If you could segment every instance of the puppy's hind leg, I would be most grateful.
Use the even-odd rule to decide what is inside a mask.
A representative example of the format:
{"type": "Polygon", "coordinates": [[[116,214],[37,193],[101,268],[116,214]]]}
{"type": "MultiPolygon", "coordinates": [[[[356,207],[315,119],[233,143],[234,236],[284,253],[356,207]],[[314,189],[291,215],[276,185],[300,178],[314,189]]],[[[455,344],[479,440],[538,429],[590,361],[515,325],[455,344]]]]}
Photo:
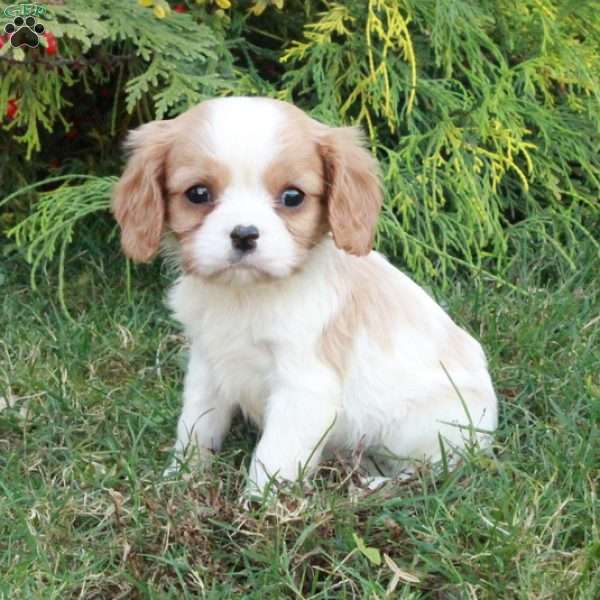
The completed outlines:
{"type": "Polygon", "coordinates": [[[392,453],[405,460],[398,462],[404,468],[412,459],[416,463],[423,461],[434,463],[445,460],[452,464],[457,460],[464,449],[471,447],[485,448],[489,445],[492,433],[497,427],[497,408],[495,395],[492,390],[465,387],[458,392],[453,388],[446,388],[430,398],[412,402],[407,414],[388,434],[385,445],[392,453]]]}

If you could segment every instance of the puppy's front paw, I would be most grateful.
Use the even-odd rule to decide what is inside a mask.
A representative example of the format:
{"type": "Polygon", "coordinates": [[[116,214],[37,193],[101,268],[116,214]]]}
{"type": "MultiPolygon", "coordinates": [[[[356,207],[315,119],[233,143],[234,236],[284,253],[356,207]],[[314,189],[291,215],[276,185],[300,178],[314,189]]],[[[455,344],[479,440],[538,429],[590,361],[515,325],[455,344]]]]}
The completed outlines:
{"type": "Polygon", "coordinates": [[[244,509],[248,510],[253,503],[262,503],[267,499],[275,497],[277,494],[275,481],[273,484],[260,487],[255,483],[251,481],[248,481],[245,486],[240,498],[240,502],[244,509]]]}
{"type": "Polygon", "coordinates": [[[211,465],[214,455],[210,450],[194,448],[189,448],[185,453],[176,452],[167,468],[162,472],[163,479],[171,479],[177,477],[185,466],[190,472],[199,473],[204,471],[211,465]]]}
{"type": "Polygon", "coordinates": [[[246,510],[250,509],[253,504],[267,504],[277,499],[279,493],[285,486],[286,482],[281,480],[274,476],[270,478],[259,478],[258,482],[249,475],[248,476],[245,486],[239,501],[243,508],[246,510]]]}
{"type": "Polygon", "coordinates": [[[370,491],[374,491],[380,488],[390,481],[392,481],[391,477],[379,476],[368,476],[364,477],[359,477],[360,482],[361,486],[369,490],[370,491]]]}
{"type": "Polygon", "coordinates": [[[174,457],[168,466],[163,470],[162,475],[162,479],[171,479],[176,477],[179,473],[181,469],[182,464],[179,458],[174,457]]]}

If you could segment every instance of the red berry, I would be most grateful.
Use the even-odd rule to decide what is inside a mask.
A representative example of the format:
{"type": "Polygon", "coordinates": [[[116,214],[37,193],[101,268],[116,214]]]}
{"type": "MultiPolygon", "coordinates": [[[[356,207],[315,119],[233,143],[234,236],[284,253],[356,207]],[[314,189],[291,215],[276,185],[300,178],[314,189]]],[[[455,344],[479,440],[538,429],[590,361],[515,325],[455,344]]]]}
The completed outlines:
{"type": "Polygon", "coordinates": [[[174,6],[174,11],[178,13],[185,13],[189,10],[185,4],[178,4],[174,6]]]}
{"type": "Polygon", "coordinates": [[[57,159],[52,159],[49,163],[49,168],[55,170],[55,169],[59,169],[61,165],[60,161],[57,159]]]}
{"type": "Polygon", "coordinates": [[[76,128],[72,127],[72,128],[68,130],[65,134],[65,138],[71,141],[72,141],[76,140],[79,136],[79,132],[76,128]]]}
{"type": "Polygon", "coordinates": [[[53,33],[47,32],[43,34],[45,38],[47,43],[46,52],[47,55],[53,55],[57,54],[58,50],[57,42],[56,38],[53,33]]]}
{"type": "Polygon", "coordinates": [[[18,104],[17,100],[13,98],[14,99],[9,99],[7,104],[6,111],[6,116],[9,120],[13,120],[18,110],[18,104]]]}
{"type": "Polygon", "coordinates": [[[3,35],[1,36],[0,37],[0,49],[4,46],[7,40],[8,36],[3,35]]]}

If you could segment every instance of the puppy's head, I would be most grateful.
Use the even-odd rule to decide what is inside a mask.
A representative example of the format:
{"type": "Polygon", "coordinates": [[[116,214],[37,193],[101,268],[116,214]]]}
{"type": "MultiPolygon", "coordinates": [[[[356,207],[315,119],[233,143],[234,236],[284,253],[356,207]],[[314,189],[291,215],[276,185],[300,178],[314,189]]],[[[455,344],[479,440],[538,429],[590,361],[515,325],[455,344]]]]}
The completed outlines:
{"type": "Polygon", "coordinates": [[[170,232],[177,242],[183,270],[204,277],[239,284],[287,276],[302,265],[313,247],[330,231],[338,248],[358,256],[370,252],[381,199],[376,162],[362,146],[358,130],[351,128],[330,128],[312,119],[290,104],[262,98],[224,98],[205,102],[172,120],[151,122],[130,133],[126,144],[131,153],[126,169],[114,191],[113,212],[122,229],[121,240],[125,254],[136,261],[149,261],[157,253],[163,233],[170,232]]]}

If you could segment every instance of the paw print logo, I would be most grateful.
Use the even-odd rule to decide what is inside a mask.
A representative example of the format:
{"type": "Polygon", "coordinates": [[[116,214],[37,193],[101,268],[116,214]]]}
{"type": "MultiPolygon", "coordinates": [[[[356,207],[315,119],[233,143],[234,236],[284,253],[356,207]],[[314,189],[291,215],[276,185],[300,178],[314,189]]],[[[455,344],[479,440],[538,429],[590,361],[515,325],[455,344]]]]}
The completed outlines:
{"type": "Polygon", "coordinates": [[[27,46],[31,48],[36,48],[39,43],[39,38],[45,31],[44,25],[40,23],[36,23],[36,19],[32,16],[25,18],[17,15],[12,22],[5,25],[4,30],[10,37],[10,43],[15,48],[23,46],[27,46]]]}

